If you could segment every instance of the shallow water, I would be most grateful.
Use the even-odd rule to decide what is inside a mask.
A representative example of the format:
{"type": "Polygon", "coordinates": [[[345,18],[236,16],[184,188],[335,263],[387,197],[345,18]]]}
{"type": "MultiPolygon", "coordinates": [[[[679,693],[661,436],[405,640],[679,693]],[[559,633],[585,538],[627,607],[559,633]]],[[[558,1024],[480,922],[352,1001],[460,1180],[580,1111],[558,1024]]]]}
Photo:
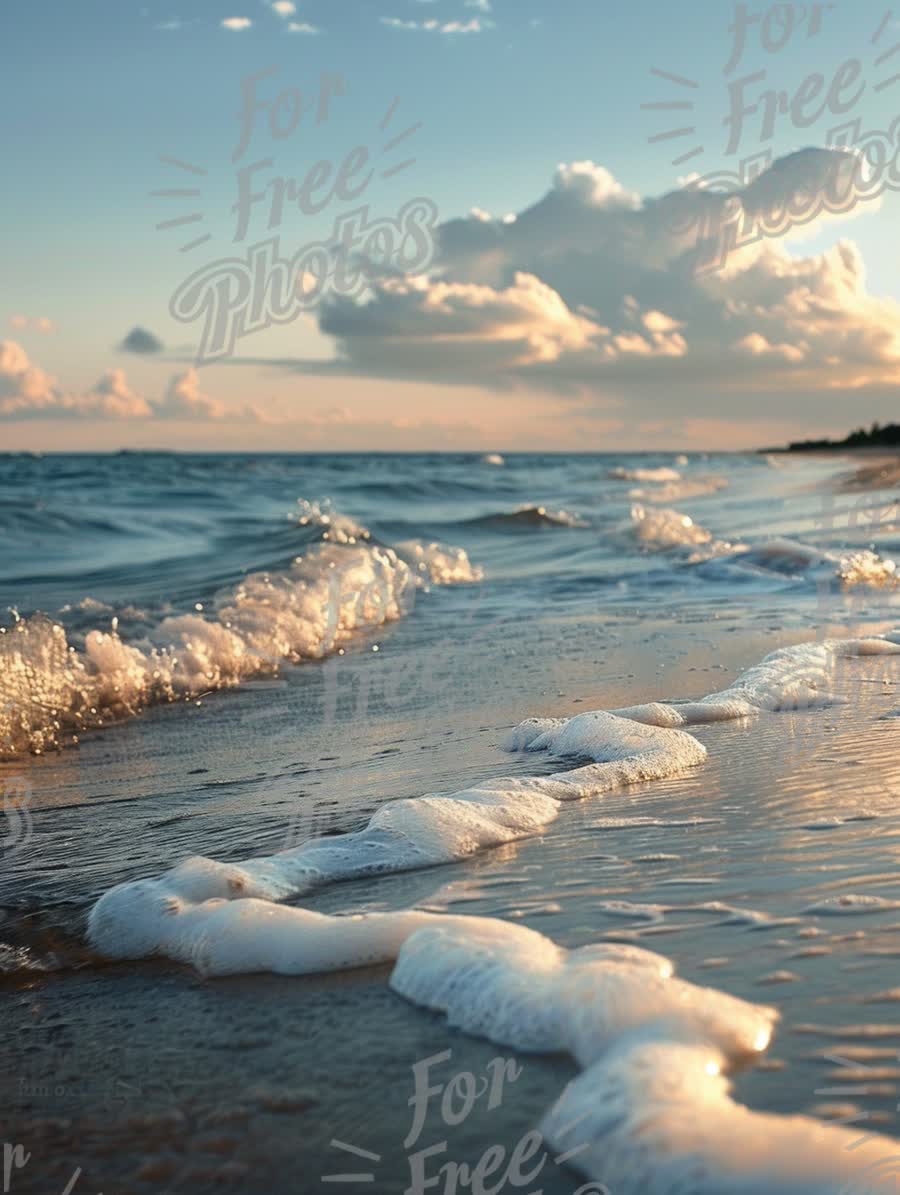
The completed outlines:
{"type": "MultiPolygon", "coordinates": [[[[222,1104],[250,1108],[232,1157],[273,1190],[289,1190],[290,1160],[306,1174],[329,1174],[331,1135],[384,1155],[378,1190],[405,1189],[411,1064],[446,1047],[475,1071],[499,1054],[386,991],[386,970],[331,980],[246,978],[200,984],[180,969],[148,962],[104,967],[84,952],[85,913],[112,884],[162,873],[189,854],[234,861],[363,826],[383,802],[474,785],[492,776],[550,773],[549,761],[500,752],[507,728],[529,716],[557,716],[714,692],[774,648],[826,635],[882,633],[900,622],[890,571],[846,569],[847,554],[865,549],[890,562],[900,549],[893,491],[846,492],[837,478],[851,467],[837,460],[717,456],[677,465],[673,457],[509,457],[501,467],[470,457],[140,457],[0,458],[0,500],[5,511],[1,600],[27,624],[40,610],[59,622],[77,653],[116,617],[122,644],[145,650],[160,622],[202,606],[207,620],[248,573],[283,574],[332,528],[296,501],[331,502],[386,548],[412,539],[463,547],[483,581],[413,586],[401,618],[372,623],[316,658],[284,652],[232,685],[104,710],[75,745],[37,755],[8,750],[0,778],[29,796],[4,852],[0,934],[14,1030],[9,1072],[30,1077],[9,1099],[16,1121],[63,1114],[76,1120],[49,1152],[73,1168],[83,1156],[100,1176],[135,1177],[123,1158],[158,1151],[138,1124],[111,1151],[103,1130],[78,1131],[79,1120],[104,1119],[104,1085],[54,1096],[46,1078],[66,1069],[80,1077],[97,1065],[99,1039],[117,1046],[142,1027],[117,1069],[142,1094],[114,1108],[117,1124],[149,1101],[148,1069],[178,1015],[177,1052],[158,1062],[168,1080],[151,1104],[185,1113],[186,1158],[202,1153],[201,1121],[222,1104]],[[641,537],[633,504],[687,516],[683,539],[641,537]],[[257,1087],[314,1088],[301,1119],[260,1109],[257,1087]],[[665,468],[709,491],[675,501],[672,481],[616,478],[611,472],[665,468]]],[[[839,661],[833,691],[845,704],[689,728],[710,754],[702,767],[566,807],[542,834],[446,867],[334,884],[299,902],[326,913],[419,907],[510,919],[573,949],[602,939],[636,941],[672,958],[683,978],[781,1009],[782,1023],[766,1059],[737,1078],[737,1095],[753,1107],[781,1112],[831,1108],[896,1135],[900,908],[899,662],[893,658],[839,661]],[[822,903],[848,897],[878,897],[877,906],[822,903]]],[[[450,1145],[471,1160],[496,1141],[511,1145],[541,1117],[575,1069],[567,1059],[527,1058],[521,1086],[492,1115],[460,1125],[450,1145]]],[[[549,1168],[541,1182],[550,1193],[578,1188],[569,1170],[549,1168]]],[[[177,1155],[174,1187],[191,1167],[177,1155]]]]}

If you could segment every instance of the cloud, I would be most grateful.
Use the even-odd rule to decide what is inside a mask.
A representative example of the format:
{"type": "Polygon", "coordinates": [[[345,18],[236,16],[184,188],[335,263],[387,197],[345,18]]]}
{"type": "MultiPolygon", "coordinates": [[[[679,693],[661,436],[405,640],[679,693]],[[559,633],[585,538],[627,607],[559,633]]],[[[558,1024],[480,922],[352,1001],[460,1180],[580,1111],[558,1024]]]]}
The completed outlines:
{"type": "Polygon", "coordinates": [[[231,17],[221,20],[221,27],[227,30],[236,32],[245,30],[251,27],[253,22],[248,17],[231,17]]]}
{"type": "Polygon", "coordinates": [[[56,325],[47,317],[34,317],[21,314],[14,314],[8,318],[10,326],[17,331],[32,330],[45,336],[56,332],[56,325]]]}
{"type": "Polygon", "coordinates": [[[59,396],[55,378],[32,364],[22,346],[12,341],[1,341],[0,346],[0,417],[15,417],[21,411],[26,418],[29,412],[38,412],[58,404],[59,396]]]}
{"type": "Polygon", "coordinates": [[[163,350],[164,346],[161,340],[148,330],[140,326],[135,326],[123,339],[118,346],[118,351],[142,355],[151,355],[159,353],[163,350]]]}
{"type": "Polygon", "coordinates": [[[64,401],[72,404],[71,413],[84,417],[133,418],[148,418],[154,414],[153,408],[145,399],[135,393],[128,384],[124,371],[116,368],[108,370],[86,395],[75,398],[65,396],[64,401]]]}
{"type": "Polygon", "coordinates": [[[475,18],[465,21],[442,21],[435,19],[430,19],[422,21],[414,20],[409,20],[393,17],[381,17],[381,23],[387,27],[403,31],[436,33],[448,35],[479,33],[489,27],[489,23],[475,18]]]}
{"type": "Polygon", "coordinates": [[[111,368],[86,392],[71,392],[61,387],[56,378],[31,362],[22,346],[14,341],[1,341],[0,346],[0,420],[71,419],[133,420],[159,419],[198,420],[223,419],[227,413],[223,405],[200,392],[199,378],[194,368],[173,376],[163,398],[158,400],[147,399],[131,389],[123,369],[111,368]]]}
{"type": "Polygon", "coordinates": [[[161,418],[207,419],[222,418],[225,414],[225,409],[221,403],[208,397],[200,389],[199,375],[194,367],[172,377],[163,400],[155,405],[155,414],[161,418]]]}
{"type": "Polygon", "coordinates": [[[370,303],[360,305],[345,299],[331,305],[322,317],[321,330],[336,337],[350,351],[357,351],[356,364],[377,374],[388,368],[414,375],[425,365],[433,376],[455,376],[461,373],[495,373],[558,360],[564,353],[582,351],[606,331],[587,318],[570,310],[555,291],[533,275],[517,273],[509,286],[499,289],[476,283],[455,283],[424,278],[388,279],[379,284],[370,303]]]}
{"type": "Polygon", "coordinates": [[[289,33],[315,35],[321,32],[320,28],[305,22],[298,22],[290,21],[287,27],[289,33]]]}
{"type": "Polygon", "coordinates": [[[296,13],[296,5],[290,0],[273,0],[270,6],[275,13],[282,18],[286,18],[296,13]]]}
{"type": "MultiPolygon", "coordinates": [[[[703,387],[721,399],[726,392],[820,393],[825,389],[896,386],[900,381],[900,304],[868,293],[863,256],[851,241],[841,240],[824,253],[796,256],[787,247],[795,232],[784,212],[807,213],[806,227],[837,218],[822,208],[822,196],[839,193],[858,166],[846,152],[812,149],[778,160],[750,185],[726,194],[695,186],[657,198],[644,198],[622,185],[607,169],[587,161],[560,165],[545,196],[519,214],[497,218],[479,209],[440,226],[434,269],[425,277],[375,277],[365,300],[331,299],[320,309],[320,330],[335,338],[337,357],[327,372],[485,385],[496,389],[525,384],[541,390],[615,397],[617,402],[659,400],[660,388],[679,387],[696,407],[703,387]],[[774,232],[732,247],[748,227],[774,232]]],[[[296,363],[305,372],[316,372],[315,363],[296,363]]]]}

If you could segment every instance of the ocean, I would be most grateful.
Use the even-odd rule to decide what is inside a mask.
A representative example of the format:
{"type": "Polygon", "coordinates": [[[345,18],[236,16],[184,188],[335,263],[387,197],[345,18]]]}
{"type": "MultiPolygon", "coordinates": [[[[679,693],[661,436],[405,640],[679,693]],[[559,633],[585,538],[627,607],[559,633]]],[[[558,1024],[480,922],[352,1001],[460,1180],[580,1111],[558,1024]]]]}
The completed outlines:
{"type": "Polygon", "coordinates": [[[896,467],[827,454],[198,455],[0,455],[0,781],[6,817],[0,883],[0,977],[8,989],[7,1108],[16,1127],[42,1123],[63,1180],[78,1166],[91,1181],[153,1189],[319,1190],[321,1177],[370,1169],[378,1192],[411,1190],[418,1149],[434,1140],[473,1170],[492,1146],[504,1148],[505,1190],[592,1191],[836,1191],[862,1171],[887,1175],[900,1078],[900,879],[897,871],[900,704],[900,520],[896,467]],[[422,1060],[451,1051],[430,1076],[494,1075],[500,1050],[507,1080],[491,1108],[448,1111],[434,1095],[411,1145],[422,1060]],[[540,1124],[543,1162],[530,1185],[507,1168],[515,1145],[540,1124]],[[582,1149],[567,1159],[567,1132],[578,1120],[582,1149]],[[766,1141],[766,1177],[752,1142],[766,1141]],[[704,1186],[690,1166],[704,1156],[704,1186]]]}

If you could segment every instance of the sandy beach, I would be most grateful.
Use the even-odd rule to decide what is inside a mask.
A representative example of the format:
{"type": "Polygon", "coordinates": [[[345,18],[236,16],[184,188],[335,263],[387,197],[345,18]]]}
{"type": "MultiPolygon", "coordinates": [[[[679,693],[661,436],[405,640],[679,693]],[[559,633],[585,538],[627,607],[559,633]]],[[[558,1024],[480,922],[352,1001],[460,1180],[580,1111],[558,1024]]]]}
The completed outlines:
{"type": "MultiPolygon", "coordinates": [[[[85,947],[84,919],[94,897],[117,881],[160,873],[188,852],[235,859],[285,846],[299,802],[314,802],[330,834],[357,828],[383,800],[459,787],[500,771],[527,774],[535,763],[502,755],[505,728],[526,712],[561,716],[677,695],[687,700],[722,687],[772,649],[812,637],[811,631],[773,631],[764,607],[754,617],[697,616],[689,606],[681,617],[633,625],[623,613],[576,625],[548,611],[529,627],[542,652],[520,652],[521,626],[511,621],[454,658],[451,680],[433,688],[427,712],[414,684],[398,702],[372,683],[364,724],[351,701],[328,718],[322,668],[312,668],[287,690],[245,690],[212,698],[198,711],[166,708],[85,738],[78,749],[32,761],[34,839],[14,860],[3,937],[21,953],[6,972],[6,1124],[33,1157],[16,1179],[16,1190],[62,1189],[79,1167],[84,1190],[318,1190],[325,1175],[369,1170],[381,1191],[400,1193],[410,1185],[410,1105],[417,1062],[450,1050],[434,1077],[486,1073],[495,1058],[513,1059],[522,1070],[498,1107],[449,1128],[435,1103],[416,1147],[447,1142],[447,1158],[474,1166],[491,1146],[511,1147],[533,1129],[577,1069],[567,1057],[520,1054],[449,1028],[440,1015],[413,1007],[388,989],[389,966],[318,977],[250,976],[210,980],[166,961],[106,964],[85,947]],[[283,727],[303,726],[302,759],[286,748],[283,727]],[[252,714],[275,696],[282,708],[261,723],[252,714]],[[331,1144],[335,1139],[379,1157],[363,1160],[331,1144]],[[86,817],[95,829],[72,848],[86,817]]],[[[411,908],[504,918],[573,948],[599,941],[639,943],[677,960],[679,975],[751,1001],[777,1004],[783,1018],[770,1051],[735,1077],[738,1099],[773,1113],[803,1112],[890,1131],[897,1091],[896,959],[900,954],[900,888],[896,876],[900,656],[842,661],[834,678],[834,710],[798,709],[693,729],[710,754],[701,769],[568,806],[544,833],[447,867],[333,885],[301,902],[326,914],[411,908]]],[[[559,1195],[579,1188],[572,1170],[547,1158],[541,1189],[559,1195]]],[[[390,644],[397,655],[422,650],[413,618],[396,626],[390,644]]],[[[833,636],[883,633],[886,624],[829,626],[833,636]]],[[[361,670],[380,666],[372,651],[357,655],[361,670]]]]}

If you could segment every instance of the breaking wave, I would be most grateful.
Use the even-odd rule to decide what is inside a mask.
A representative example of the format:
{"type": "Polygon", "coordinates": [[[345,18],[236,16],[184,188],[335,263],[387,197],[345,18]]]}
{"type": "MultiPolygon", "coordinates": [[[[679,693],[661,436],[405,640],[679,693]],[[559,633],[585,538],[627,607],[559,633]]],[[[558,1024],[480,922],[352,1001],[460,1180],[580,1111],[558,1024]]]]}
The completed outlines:
{"type": "Polygon", "coordinates": [[[461,548],[412,540],[393,548],[373,544],[368,529],[317,504],[301,503],[297,524],[319,528],[322,542],[295,559],[289,570],[253,572],[218,594],[208,609],[198,602],[192,612],[170,615],[153,624],[140,638],[126,639],[115,616],[109,630],[89,630],[77,646],[61,623],[39,613],[0,629],[0,758],[47,751],[78,740],[80,732],[133,716],[152,703],[195,701],[210,691],[232,688],[251,677],[275,673],[283,663],[323,658],[360,634],[399,619],[412,608],[417,590],[436,585],[469,584],[483,577],[461,548]]]}

